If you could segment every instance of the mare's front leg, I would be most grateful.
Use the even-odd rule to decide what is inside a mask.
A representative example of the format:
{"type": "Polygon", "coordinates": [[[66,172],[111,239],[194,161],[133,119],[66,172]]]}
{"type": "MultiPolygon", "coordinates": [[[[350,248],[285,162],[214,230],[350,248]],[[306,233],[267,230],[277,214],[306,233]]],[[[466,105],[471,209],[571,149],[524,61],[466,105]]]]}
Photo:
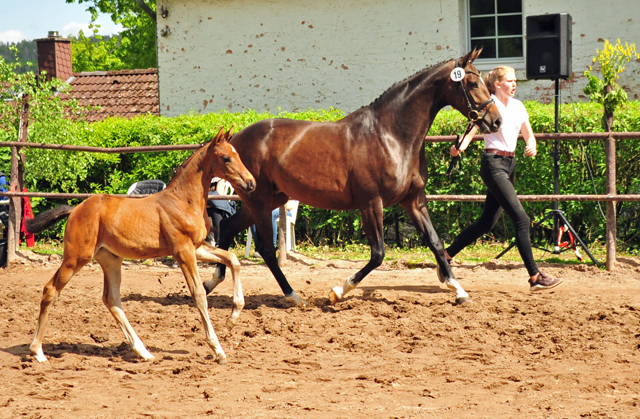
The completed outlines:
{"type": "MultiPolygon", "coordinates": [[[[253,220],[248,210],[247,212],[245,205],[235,214],[228,218],[223,218],[220,223],[219,240],[220,242],[216,248],[223,250],[228,250],[231,244],[240,231],[246,229],[253,224],[253,220]]],[[[218,263],[211,279],[203,283],[206,294],[211,293],[215,287],[225,280],[227,264],[222,263],[218,263]]]]}
{"type": "Polygon", "coordinates": [[[470,297],[457,281],[448,262],[444,254],[444,248],[432,224],[428,213],[426,196],[424,192],[420,191],[417,196],[402,203],[401,204],[406,210],[414,225],[434,254],[438,265],[437,271],[440,282],[444,283],[450,289],[456,292],[456,303],[461,304],[467,303],[471,301],[470,297]]]}
{"type": "Polygon", "coordinates": [[[103,271],[104,276],[103,295],[102,300],[105,305],[123,331],[133,351],[145,361],[152,361],[156,359],[146,348],[131,326],[122,308],[120,291],[121,281],[121,266],[124,259],[116,255],[105,249],[100,249],[95,256],[103,271]]]}
{"type": "Polygon", "coordinates": [[[302,308],[307,305],[306,301],[299,297],[290,285],[280,267],[276,255],[276,250],[273,244],[272,211],[267,212],[263,212],[257,216],[256,227],[262,239],[260,243],[256,242],[256,249],[262,257],[278,283],[285,296],[286,301],[302,308]]]}
{"type": "Polygon", "coordinates": [[[371,251],[371,258],[364,268],[348,278],[344,283],[342,287],[336,285],[330,292],[329,297],[331,304],[335,304],[341,300],[346,294],[357,286],[362,280],[367,275],[382,264],[385,254],[384,239],[383,216],[383,205],[380,199],[367,208],[361,211],[363,222],[363,226],[371,251]]]}
{"type": "Polygon", "coordinates": [[[191,241],[185,237],[184,239],[172,244],[174,251],[173,256],[176,260],[182,271],[193,300],[200,315],[202,320],[207,342],[216,354],[216,361],[220,364],[226,364],[226,356],[220,344],[212,326],[208,313],[207,300],[205,290],[200,280],[196,259],[196,250],[191,241]]]}
{"type": "Polygon", "coordinates": [[[207,242],[203,242],[203,245],[196,250],[196,257],[198,261],[221,263],[230,269],[233,283],[233,303],[232,312],[226,323],[226,327],[230,330],[236,325],[240,314],[244,306],[244,300],[241,282],[239,276],[240,264],[235,254],[228,251],[211,246],[207,242]]]}

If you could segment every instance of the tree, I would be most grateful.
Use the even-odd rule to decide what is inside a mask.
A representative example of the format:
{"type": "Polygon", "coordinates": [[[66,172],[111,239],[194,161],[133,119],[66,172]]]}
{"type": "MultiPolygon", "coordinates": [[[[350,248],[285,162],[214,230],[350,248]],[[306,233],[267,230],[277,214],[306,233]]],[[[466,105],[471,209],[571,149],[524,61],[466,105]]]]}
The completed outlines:
{"type": "Polygon", "coordinates": [[[6,43],[0,42],[0,56],[2,56],[7,63],[19,63],[19,65],[14,69],[16,74],[22,74],[30,71],[37,72],[38,68],[37,63],[37,46],[35,41],[31,40],[23,40],[16,43],[6,43]],[[18,51],[16,55],[12,47],[15,47],[18,51]]]}
{"type": "Polygon", "coordinates": [[[92,27],[94,35],[87,38],[82,30],[78,33],[77,37],[71,37],[72,41],[71,45],[73,70],[77,72],[90,71],[95,71],[118,70],[126,68],[125,64],[121,58],[118,50],[120,38],[116,36],[102,36],[97,34],[98,28],[92,27]]]}
{"type": "MultiPolygon", "coordinates": [[[[86,124],[72,121],[71,116],[81,116],[85,109],[79,106],[77,100],[70,99],[62,100],[59,93],[64,93],[70,86],[57,78],[47,81],[43,73],[39,77],[30,71],[20,75],[15,72],[22,64],[18,57],[17,47],[11,46],[16,58],[11,64],[0,56],[0,127],[0,141],[18,141],[21,110],[25,101],[29,103],[28,118],[29,122],[27,141],[54,144],[76,144],[81,137],[78,131],[86,129],[86,124]]],[[[27,154],[24,183],[30,190],[39,189],[36,184],[39,179],[46,179],[48,190],[61,189],[65,191],[78,191],[78,181],[86,178],[89,162],[95,158],[88,153],[70,159],[68,154],[49,150],[31,149],[21,149],[27,154]]],[[[10,173],[10,148],[0,147],[0,170],[10,173]]]]}
{"type": "Polygon", "coordinates": [[[109,14],[113,22],[121,25],[124,29],[117,37],[117,41],[102,39],[102,45],[92,45],[94,42],[83,34],[72,41],[72,48],[75,48],[74,52],[86,52],[83,56],[73,59],[74,71],[85,71],[80,69],[91,68],[98,70],[149,68],[157,67],[155,13],[155,0],[149,0],[149,5],[142,0],[65,0],[69,3],[88,4],[87,10],[92,14],[92,28],[95,34],[97,25],[93,25],[99,13],[109,14]],[[92,52],[97,52],[97,58],[92,62],[92,52]],[[111,68],[105,67],[113,64],[118,68],[111,68]]]}
{"type": "Polygon", "coordinates": [[[614,111],[622,105],[628,100],[627,93],[615,82],[619,78],[619,74],[623,72],[627,63],[640,57],[636,50],[635,44],[628,45],[626,42],[623,48],[619,38],[615,46],[610,44],[608,40],[604,40],[604,46],[602,50],[596,50],[597,56],[593,58],[593,65],[597,62],[601,65],[602,80],[592,74],[593,70],[592,65],[584,74],[589,81],[584,91],[593,101],[604,105],[604,113],[603,126],[607,131],[611,131],[614,111]]]}

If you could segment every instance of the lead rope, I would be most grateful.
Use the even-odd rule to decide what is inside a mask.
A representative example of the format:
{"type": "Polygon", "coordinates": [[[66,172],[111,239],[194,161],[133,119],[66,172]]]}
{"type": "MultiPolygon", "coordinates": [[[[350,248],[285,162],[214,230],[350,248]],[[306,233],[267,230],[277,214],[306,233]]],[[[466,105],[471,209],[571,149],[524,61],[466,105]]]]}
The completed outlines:
{"type": "MultiPolygon", "coordinates": [[[[450,178],[460,173],[460,169],[461,163],[461,157],[459,153],[457,156],[452,157],[449,168],[445,174],[450,178]]],[[[462,141],[471,130],[474,124],[474,121],[470,121],[466,128],[464,133],[462,136],[458,135],[455,141],[455,147],[458,151],[462,141]]]]}

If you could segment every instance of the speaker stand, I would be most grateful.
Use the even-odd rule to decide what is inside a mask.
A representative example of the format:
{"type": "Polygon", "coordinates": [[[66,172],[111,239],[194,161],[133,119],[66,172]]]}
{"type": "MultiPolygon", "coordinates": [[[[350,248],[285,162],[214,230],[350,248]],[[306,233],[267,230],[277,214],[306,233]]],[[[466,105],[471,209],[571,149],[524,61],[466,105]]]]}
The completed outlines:
{"type": "MultiPolygon", "coordinates": [[[[541,225],[546,220],[553,216],[554,225],[561,223],[561,225],[557,231],[554,231],[554,237],[558,237],[554,243],[554,247],[551,253],[554,254],[560,254],[569,250],[573,250],[580,261],[583,260],[575,244],[574,239],[578,242],[597,267],[602,266],[592,254],[574,229],[565,217],[563,211],[554,209],[550,211],[538,222],[534,224],[534,228],[541,225]],[[565,243],[561,241],[564,232],[568,233],[570,241],[565,243]]],[[[513,242],[504,250],[494,258],[498,259],[514,247],[517,244],[513,242]]],[[[548,251],[547,247],[540,247],[532,245],[533,248],[548,251]]]]}
{"type": "MultiPolygon", "coordinates": [[[[559,254],[568,250],[573,250],[580,261],[583,260],[574,242],[574,237],[598,268],[600,264],[592,254],[574,229],[565,217],[563,211],[559,210],[559,201],[553,201],[553,210],[547,213],[540,222],[534,223],[534,227],[541,225],[548,217],[553,217],[553,237],[557,238],[554,243],[553,254],[559,254]],[[561,241],[564,230],[569,234],[570,242],[562,243],[561,241]]],[[[559,140],[555,139],[554,150],[551,154],[554,160],[554,195],[559,195],[559,140]]],[[[559,133],[559,78],[555,78],[555,132],[559,133]]],[[[494,258],[498,259],[516,245],[514,241],[503,251],[494,258]]],[[[546,251],[546,248],[542,248],[532,245],[532,247],[546,251]]]]}

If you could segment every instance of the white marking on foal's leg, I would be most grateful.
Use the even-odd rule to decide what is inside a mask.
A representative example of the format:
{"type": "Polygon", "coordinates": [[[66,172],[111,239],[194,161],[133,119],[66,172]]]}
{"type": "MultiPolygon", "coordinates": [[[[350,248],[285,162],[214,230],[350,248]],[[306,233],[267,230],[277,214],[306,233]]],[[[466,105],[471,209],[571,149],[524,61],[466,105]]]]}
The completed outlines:
{"type": "Polygon", "coordinates": [[[233,253],[229,253],[230,265],[231,263],[230,269],[232,274],[233,286],[233,305],[232,312],[226,323],[226,327],[230,330],[237,324],[240,314],[245,304],[243,294],[241,281],[239,277],[240,264],[237,258],[233,253]]]}
{"type": "Polygon", "coordinates": [[[332,289],[329,295],[330,300],[332,305],[333,305],[342,300],[345,295],[356,287],[352,282],[356,275],[352,275],[345,281],[342,287],[336,286],[332,289]]]}
{"type": "Polygon", "coordinates": [[[32,343],[29,348],[31,353],[32,353],[38,362],[47,362],[47,358],[44,354],[41,346],[34,346],[34,343],[32,343]]]}
{"type": "Polygon", "coordinates": [[[156,358],[148,351],[131,326],[121,307],[114,305],[107,307],[123,331],[128,340],[133,351],[145,361],[152,361],[156,358]]]}

